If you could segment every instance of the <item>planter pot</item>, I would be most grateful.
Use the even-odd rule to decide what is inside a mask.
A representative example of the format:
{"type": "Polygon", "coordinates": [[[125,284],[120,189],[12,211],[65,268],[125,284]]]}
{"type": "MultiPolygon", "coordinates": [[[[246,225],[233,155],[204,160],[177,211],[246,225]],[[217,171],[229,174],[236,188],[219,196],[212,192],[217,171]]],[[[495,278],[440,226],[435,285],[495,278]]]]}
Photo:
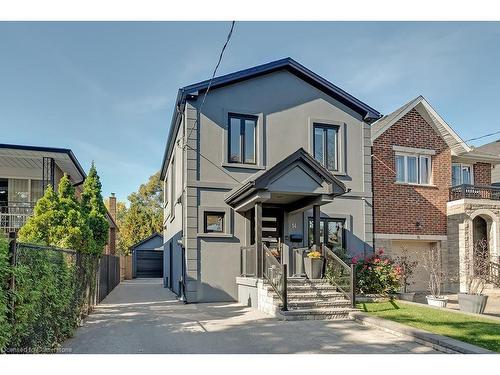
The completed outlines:
{"type": "Polygon", "coordinates": [[[483,314],[485,309],[488,297],[487,295],[471,295],[463,293],[459,293],[458,296],[459,307],[461,311],[480,314],[483,314]]]}
{"type": "Polygon", "coordinates": [[[397,293],[397,298],[401,300],[413,302],[415,298],[415,292],[409,292],[405,293],[401,292],[403,293],[397,293]]]}
{"type": "Polygon", "coordinates": [[[322,258],[318,259],[313,259],[306,257],[304,260],[305,272],[308,279],[321,279],[322,277],[323,263],[323,259],[322,258]]]}
{"type": "Polygon", "coordinates": [[[446,307],[448,300],[448,298],[444,297],[440,297],[426,296],[427,301],[428,305],[432,306],[441,307],[446,307]]]}

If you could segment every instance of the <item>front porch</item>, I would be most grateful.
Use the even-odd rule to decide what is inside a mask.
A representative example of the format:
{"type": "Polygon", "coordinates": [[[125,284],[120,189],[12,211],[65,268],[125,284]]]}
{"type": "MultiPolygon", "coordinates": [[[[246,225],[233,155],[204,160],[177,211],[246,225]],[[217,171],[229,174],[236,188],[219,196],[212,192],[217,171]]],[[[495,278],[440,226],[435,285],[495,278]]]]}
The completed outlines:
{"type": "Polygon", "coordinates": [[[449,275],[456,280],[456,286],[450,290],[467,291],[467,264],[473,264],[472,258],[478,250],[483,252],[489,263],[488,271],[490,282],[486,289],[497,290],[500,286],[500,188],[492,186],[461,185],[450,189],[450,200],[447,204],[447,217],[449,253],[449,275]],[[485,243],[479,250],[479,242],[485,243]]]}
{"type": "Polygon", "coordinates": [[[320,207],[333,201],[334,198],[347,192],[346,186],[302,149],[300,149],[267,171],[258,173],[241,187],[229,193],[225,201],[245,218],[247,223],[246,234],[247,244],[241,247],[241,277],[237,278],[239,301],[274,315],[279,313],[286,318],[346,317],[347,308],[354,304],[354,271],[330,249],[325,245],[321,231],[321,220],[320,207]],[[336,285],[332,285],[333,280],[310,280],[305,278],[304,260],[311,249],[315,249],[321,252],[323,261],[323,276],[328,266],[332,274],[336,275],[336,285]],[[312,241],[304,239],[308,234],[303,225],[296,225],[297,215],[302,215],[307,210],[312,210],[312,241]]]}

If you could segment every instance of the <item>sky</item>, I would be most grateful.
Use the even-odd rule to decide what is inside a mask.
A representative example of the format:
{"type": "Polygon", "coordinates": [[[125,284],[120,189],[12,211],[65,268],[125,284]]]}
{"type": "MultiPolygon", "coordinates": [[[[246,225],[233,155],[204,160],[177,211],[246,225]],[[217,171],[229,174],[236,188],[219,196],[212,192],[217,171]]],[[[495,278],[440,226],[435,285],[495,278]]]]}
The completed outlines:
{"type": "MultiPolygon", "coordinates": [[[[229,22],[0,22],[0,143],[6,143],[71,148],[85,170],[94,160],[102,181],[104,197],[114,191],[122,201],[160,168],[178,88],[210,78],[230,27],[229,22]]],[[[237,22],[217,76],[286,57],[291,57],[382,113],[387,114],[419,95],[423,95],[464,140],[500,130],[500,121],[496,116],[500,102],[500,22],[431,23],[427,22],[237,22]]],[[[499,135],[471,143],[478,145],[496,140],[499,135]]]]}

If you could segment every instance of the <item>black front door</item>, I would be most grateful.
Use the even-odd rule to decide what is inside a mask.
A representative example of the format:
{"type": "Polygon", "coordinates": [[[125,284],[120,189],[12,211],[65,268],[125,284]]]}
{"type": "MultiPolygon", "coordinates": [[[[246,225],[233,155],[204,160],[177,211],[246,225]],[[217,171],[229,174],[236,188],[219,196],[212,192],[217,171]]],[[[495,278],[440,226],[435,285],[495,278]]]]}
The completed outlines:
{"type": "Polygon", "coordinates": [[[278,244],[283,241],[283,209],[274,207],[265,207],[264,205],[262,215],[262,239],[264,243],[270,249],[274,249],[278,248],[278,244]]]}

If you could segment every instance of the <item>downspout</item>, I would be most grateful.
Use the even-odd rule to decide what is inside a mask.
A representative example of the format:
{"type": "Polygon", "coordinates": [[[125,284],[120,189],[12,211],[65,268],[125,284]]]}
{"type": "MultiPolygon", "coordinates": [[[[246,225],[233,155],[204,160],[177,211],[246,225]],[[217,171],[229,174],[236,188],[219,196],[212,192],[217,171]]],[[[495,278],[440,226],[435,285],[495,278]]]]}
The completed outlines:
{"type": "MultiPolygon", "coordinates": [[[[180,296],[180,300],[187,304],[188,302],[186,291],[186,242],[185,235],[187,231],[187,224],[185,220],[186,216],[185,212],[187,209],[186,193],[187,187],[187,166],[186,162],[187,156],[187,150],[184,146],[185,142],[186,142],[185,138],[187,134],[186,122],[185,119],[184,112],[181,112],[181,119],[183,132],[182,141],[182,148],[181,168],[182,172],[181,176],[182,180],[181,184],[182,188],[181,202],[182,206],[181,214],[182,230],[182,245],[181,243],[182,251],[182,274],[180,296]]],[[[187,109],[184,105],[184,111],[187,109]]]]}
{"type": "MultiPolygon", "coordinates": [[[[370,156],[371,168],[371,184],[372,204],[372,208],[371,206],[372,214],[372,247],[374,253],[375,251],[375,221],[374,200],[374,168],[373,163],[374,165],[373,157],[370,156]]],[[[371,155],[373,155],[373,146],[372,144],[370,151],[371,149],[371,155]]],[[[366,253],[364,255],[366,258],[366,253]]]]}

